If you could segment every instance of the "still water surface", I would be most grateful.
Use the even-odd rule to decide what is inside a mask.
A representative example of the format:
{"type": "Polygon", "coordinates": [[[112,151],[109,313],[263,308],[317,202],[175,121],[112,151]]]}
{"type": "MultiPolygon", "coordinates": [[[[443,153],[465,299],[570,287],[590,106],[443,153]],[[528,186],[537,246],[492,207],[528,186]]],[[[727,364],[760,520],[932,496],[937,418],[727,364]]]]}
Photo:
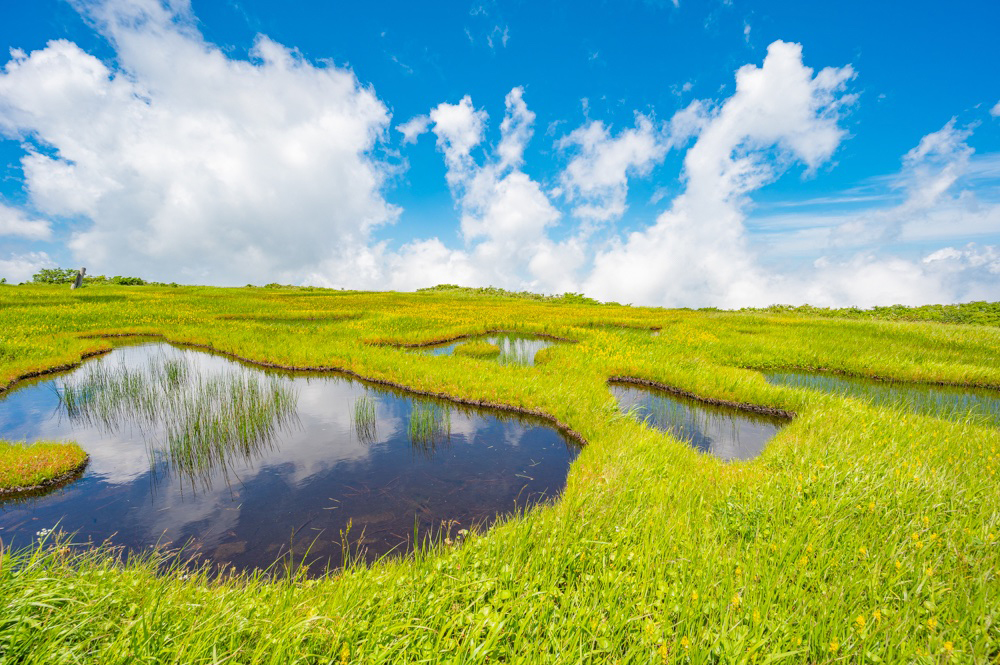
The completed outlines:
{"type": "Polygon", "coordinates": [[[420,348],[419,351],[432,355],[452,355],[458,347],[472,341],[482,341],[499,346],[500,352],[495,360],[501,364],[529,366],[534,366],[537,352],[553,345],[559,341],[547,338],[511,333],[498,333],[471,337],[444,344],[420,348]]]}
{"type": "Polygon", "coordinates": [[[608,386],[618,402],[621,412],[631,412],[638,419],[665,431],[696,448],[725,460],[745,460],[753,458],[760,454],[766,444],[788,421],[784,419],[706,403],[655,389],[626,384],[613,383],[608,386]]]}
{"type": "Polygon", "coordinates": [[[81,541],[110,541],[134,552],[155,545],[181,546],[211,562],[241,569],[265,568],[292,552],[297,562],[306,552],[314,573],[342,562],[341,532],[347,532],[352,552],[363,547],[366,560],[412,548],[415,527],[420,535],[453,520],[452,533],[556,496],[562,490],[569,467],[579,448],[545,422],[418,397],[334,375],[266,372],[293,390],[294,412],[277,419],[267,437],[193,476],[164,457],[168,435],[163,426],[124,417],[118,422],[72,416],[61,396],[76,373],[93,370],[93,363],[114,367],[141,367],[156,359],[181,359],[195,369],[199,381],[225,372],[265,375],[264,371],[206,353],[158,343],[119,348],[68,373],[23,383],[0,401],[0,437],[13,440],[73,439],[92,456],[81,478],[38,498],[0,500],[0,538],[5,546],[31,544],[39,531],[58,525],[81,541]],[[411,424],[414,414],[445,414],[446,425],[417,437],[411,424]],[[374,405],[374,420],[359,426],[355,408],[360,400],[374,405]]]}
{"type": "Polygon", "coordinates": [[[797,372],[773,372],[764,374],[767,381],[777,385],[812,389],[834,394],[861,399],[880,406],[891,406],[937,417],[962,420],[968,419],[982,424],[1000,426],[1000,391],[969,387],[886,381],[819,373],[797,372]]]}

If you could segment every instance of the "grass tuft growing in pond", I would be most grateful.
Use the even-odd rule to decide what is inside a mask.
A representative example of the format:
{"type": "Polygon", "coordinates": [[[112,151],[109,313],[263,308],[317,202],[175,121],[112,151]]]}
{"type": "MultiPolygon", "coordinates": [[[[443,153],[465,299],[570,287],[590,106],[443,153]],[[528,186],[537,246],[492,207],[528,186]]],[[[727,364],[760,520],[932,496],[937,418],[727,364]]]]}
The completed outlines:
{"type": "Polygon", "coordinates": [[[360,442],[371,443],[377,439],[377,407],[376,400],[370,396],[364,395],[356,400],[354,404],[353,422],[356,433],[360,442]]]}
{"type": "Polygon", "coordinates": [[[415,402],[409,420],[409,437],[413,448],[432,452],[438,441],[450,439],[451,429],[451,416],[450,409],[435,405],[426,405],[415,402]]]}
{"type": "Polygon", "coordinates": [[[218,375],[202,376],[187,359],[158,356],[150,359],[146,366],[134,369],[121,364],[96,363],[62,382],[61,399],[68,416],[116,433],[126,427],[135,427],[144,433],[154,429],[163,429],[162,441],[147,440],[152,463],[163,462],[193,482],[196,478],[204,483],[212,469],[226,469],[234,459],[251,459],[260,454],[281,428],[289,425],[294,416],[297,397],[293,389],[280,378],[234,369],[218,375]]]}

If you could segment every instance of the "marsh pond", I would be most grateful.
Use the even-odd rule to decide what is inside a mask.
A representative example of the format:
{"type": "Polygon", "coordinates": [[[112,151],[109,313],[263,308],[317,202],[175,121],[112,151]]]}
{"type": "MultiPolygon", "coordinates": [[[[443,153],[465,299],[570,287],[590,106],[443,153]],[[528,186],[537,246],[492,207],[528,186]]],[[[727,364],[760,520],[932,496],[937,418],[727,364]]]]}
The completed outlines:
{"type": "Polygon", "coordinates": [[[407,552],[428,535],[487,526],[499,516],[515,513],[559,494],[579,447],[543,421],[425,398],[332,374],[268,372],[219,356],[157,342],[118,348],[71,371],[21,383],[0,400],[0,438],[12,440],[75,439],[90,454],[90,463],[80,478],[42,495],[0,500],[0,538],[5,546],[25,546],[55,527],[72,534],[75,542],[112,543],[131,553],[158,546],[177,548],[201,561],[246,570],[305,561],[315,573],[341,565],[346,551],[370,561],[388,553],[407,552]]]}
{"type": "Polygon", "coordinates": [[[664,431],[697,449],[727,461],[752,459],[760,454],[767,443],[789,421],[784,418],[750,412],[726,406],[715,405],[653,388],[624,383],[610,383],[609,388],[618,403],[620,410],[651,426],[664,431]]]}

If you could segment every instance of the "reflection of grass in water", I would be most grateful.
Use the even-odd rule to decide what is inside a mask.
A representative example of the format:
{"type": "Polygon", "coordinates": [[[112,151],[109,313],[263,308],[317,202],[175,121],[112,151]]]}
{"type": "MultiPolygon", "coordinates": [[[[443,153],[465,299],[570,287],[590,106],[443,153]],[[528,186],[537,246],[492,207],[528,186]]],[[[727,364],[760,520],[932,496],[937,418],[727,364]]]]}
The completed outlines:
{"type": "Polygon", "coordinates": [[[509,365],[528,366],[533,365],[535,354],[537,350],[530,343],[525,340],[504,338],[496,340],[500,350],[498,358],[498,362],[502,365],[509,365]]]}
{"type": "Polygon", "coordinates": [[[364,395],[357,399],[354,404],[353,423],[359,440],[364,443],[373,443],[377,438],[377,405],[375,399],[367,395],[364,395]]]}
{"type": "Polygon", "coordinates": [[[450,438],[451,423],[450,410],[436,405],[428,405],[414,402],[410,415],[409,428],[409,437],[412,445],[416,448],[426,451],[433,451],[436,443],[439,439],[450,438]]]}
{"type": "Polygon", "coordinates": [[[676,438],[689,443],[694,443],[710,438],[713,434],[720,435],[728,430],[729,437],[734,441],[739,441],[737,417],[733,415],[712,411],[706,408],[690,407],[677,401],[666,398],[651,398],[647,413],[647,419],[655,426],[669,430],[676,438]]]}
{"type": "Polygon", "coordinates": [[[62,403],[71,419],[83,421],[114,432],[128,426],[142,428],[163,427],[165,449],[150,449],[152,459],[165,455],[169,466],[192,480],[199,478],[205,485],[212,470],[228,467],[234,460],[254,458],[292,418],[296,408],[296,395],[292,388],[278,378],[237,370],[213,376],[202,376],[186,359],[158,357],[150,358],[145,367],[132,368],[122,363],[116,366],[104,363],[87,366],[85,371],[64,381],[62,388],[62,403]]]}
{"type": "Polygon", "coordinates": [[[792,387],[813,389],[859,399],[873,405],[902,408],[930,416],[951,420],[994,425],[1000,424],[1000,395],[975,394],[974,389],[949,388],[941,386],[884,382],[852,377],[838,377],[791,372],[765,375],[769,382],[792,387]]]}

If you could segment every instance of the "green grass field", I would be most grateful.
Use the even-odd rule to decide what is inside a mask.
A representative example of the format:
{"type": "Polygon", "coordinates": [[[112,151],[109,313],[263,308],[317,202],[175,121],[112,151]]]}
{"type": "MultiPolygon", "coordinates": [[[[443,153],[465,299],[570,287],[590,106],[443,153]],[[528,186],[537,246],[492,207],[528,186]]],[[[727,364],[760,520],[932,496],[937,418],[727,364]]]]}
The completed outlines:
{"type": "Polygon", "coordinates": [[[82,467],[86,463],[87,455],[77,444],[69,442],[49,442],[41,441],[26,445],[22,442],[13,442],[0,440],[0,498],[5,494],[14,494],[22,491],[40,488],[45,485],[56,482],[82,467]]]}
{"type": "Polygon", "coordinates": [[[447,289],[408,294],[284,289],[92,285],[82,289],[0,285],[0,386],[53,367],[68,366],[114,343],[101,335],[156,334],[267,364],[342,369],[420,390],[542,412],[580,433],[588,443],[571,468],[564,494],[556,503],[421,551],[406,559],[349,567],[325,579],[269,579],[260,574],[217,578],[165,566],[156,553],[121,564],[116,551],[78,547],[59,534],[41,534],[41,548],[0,552],[0,663],[897,663],[1000,663],[1000,430],[957,414],[946,420],[810,390],[767,384],[759,369],[824,369],[879,378],[1000,387],[1000,327],[901,321],[782,309],[738,312],[671,310],[595,304],[580,298],[538,299],[518,294],[447,289]],[[606,384],[611,376],[648,379],[708,398],[793,411],[797,417],[751,463],[723,463],[620,414],[606,384]],[[580,341],[546,348],[529,368],[460,355],[434,357],[395,346],[493,330],[544,333],[580,341]]]}

